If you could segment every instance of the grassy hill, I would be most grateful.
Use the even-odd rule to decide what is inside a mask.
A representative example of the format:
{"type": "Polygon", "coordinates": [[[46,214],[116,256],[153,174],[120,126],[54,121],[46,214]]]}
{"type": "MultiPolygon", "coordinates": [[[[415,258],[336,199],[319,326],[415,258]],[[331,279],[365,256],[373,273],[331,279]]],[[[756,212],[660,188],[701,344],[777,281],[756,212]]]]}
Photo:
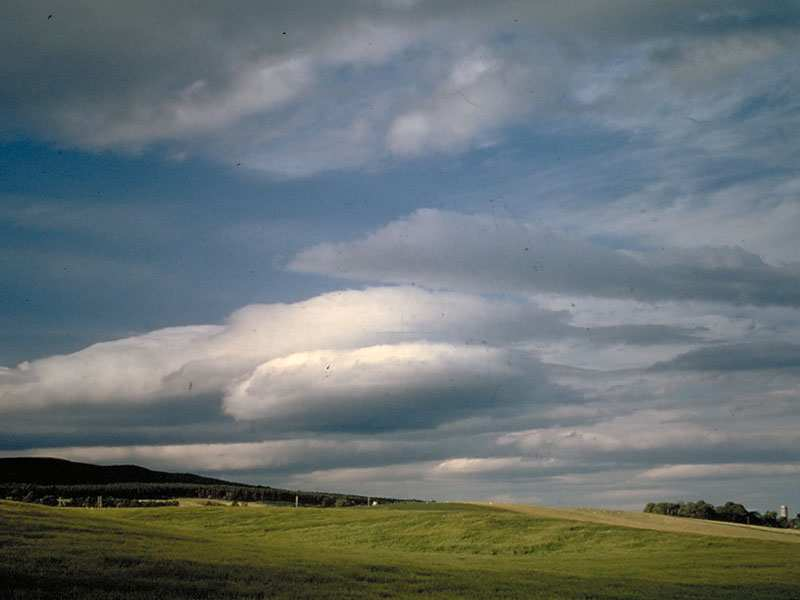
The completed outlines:
{"type": "Polygon", "coordinates": [[[539,598],[624,599],[746,598],[797,599],[800,595],[800,536],[793,533],[679,519],[667,524],[666,517],[603,511],[582,511],[462,504],[409,504],[335,509],[207,506],[195,501],[176,508],[99,510],[54,508],[0,501],[0,598],[307,598],[539,598]]]}
{"type": "Polygon", "coordinates": [[[792,543],[800,543],[800,530],[784,529],[727,522],[694,519],[660,515],[658,514],[585,508],[571,509],[559,509],[546,507],[515,505],[495,505],[504,509],[538,517],[567,519],[583,522],[588,522],[676,533],[690,533],[720,537],[782,541],[792,543]]]}

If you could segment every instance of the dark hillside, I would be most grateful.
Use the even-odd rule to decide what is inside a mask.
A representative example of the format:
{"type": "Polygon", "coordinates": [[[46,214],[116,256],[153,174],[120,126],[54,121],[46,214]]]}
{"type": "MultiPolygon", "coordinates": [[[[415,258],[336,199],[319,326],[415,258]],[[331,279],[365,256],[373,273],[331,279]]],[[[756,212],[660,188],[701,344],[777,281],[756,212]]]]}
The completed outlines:
{"type": "Polygon", "coordinates": [[[87,485],[126,483],[181,483],[215,485],[242,485],[186,473],[172,473],[157,471],[134,465],[123,465],[103,466],[69,461],[64,459],[39,457],[19,457],[17,458],[0,458],[0,483],[24,483],[46,485],[87,485]]]}
{"type": "MultiPolygon", "coordinates": [[[[53,458],[19,457],[0,459],[0,498],[55,505],[61,499],[71,499],[63,506],[96,506],[98,496],[102,496],[106,506],[132,506],[131,501],[152,500],[164,500],[186,497],[248,502],[297,503],[303,506],[347,506],[368,504],[368,497],[361,495],[280,489],[261,485],[242,484],[185,473],[172,473],[156,471],[134,465],[101,466],[53,458]]],[[[372,497],[381,504],[399,501],[397,499],[372,497]]]]}

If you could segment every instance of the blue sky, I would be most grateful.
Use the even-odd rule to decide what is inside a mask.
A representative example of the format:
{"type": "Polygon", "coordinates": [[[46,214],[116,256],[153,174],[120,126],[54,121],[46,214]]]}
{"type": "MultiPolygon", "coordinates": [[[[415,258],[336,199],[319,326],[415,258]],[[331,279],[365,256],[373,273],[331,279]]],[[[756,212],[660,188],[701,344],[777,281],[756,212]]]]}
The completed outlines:
{"type": "Polygon", "coordinates": [[[800,505],[800,312],[800,161],[797,50],[800,40],[799,3],[612,1],[576,7],[523,3],[385,2],[236,3],[231,9],[191,3],[130,5],[13,2],[3,7],[0,34],[0,187],[0,454],[54,455],[103,463],[128,462],[270,484],[391,495],[633,507],[665,499],[737,500],[761,509],[800,505]]]}

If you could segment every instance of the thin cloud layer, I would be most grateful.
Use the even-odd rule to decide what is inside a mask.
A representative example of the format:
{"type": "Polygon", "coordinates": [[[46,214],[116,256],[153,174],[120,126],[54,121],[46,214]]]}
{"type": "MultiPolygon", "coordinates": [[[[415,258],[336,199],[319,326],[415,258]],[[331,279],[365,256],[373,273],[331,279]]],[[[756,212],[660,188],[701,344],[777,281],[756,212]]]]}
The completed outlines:
{"type": "Polygon", "coordinates": [[[396,283],[418,283],[425,286],[484,292],[500,289],[520,292],[572,294],[648,301],[681,299],[750,304],[800,305],[800,275],[796,269],[769,265],[757,256],[737,247],[678,249],[665,253],[635,253],[616,250],[516,220],[484,214],[470,215],[424,208],[389,224],[360,240],[335,244],[323,244],[301,251],[288,265],[292,270],[357,280],[396,283]]]}
{"type": "MultiPolygon", "coordinates": [[[[800,18],[795,3],[782,3],[780,8],[744,0],[728,11],[714,2],[665,2],[647,6],[623,0],[576,8],[512,1],[496,3],[427,3],[301,2],[292,4],[241,1],[231,9],[187,3],[165,6],[151,1],[128,7],[27,2],[6,3],[1,34],[4,77],[0,108],[17,126],[6,133],[31,132],[58,143],[92,149],[136,151],[165,145],[168,156],[200,155],[285,177],[304,177],[331,169],[350,169],[391,160],[489,147],[508,136],[508,128],[577,118],[587,126],[637,135],[645,131],[667,144],[684,143],[699,152],[739,149],[760,160],[797,156],[797,144],[763,134],[775,128],[775,119],[752,107],[793,71],[783,58],[796,43],[800,18]],[[783,152],[765,153],[766,144],[783,152]]],[[[781,98],[784,118],[795,119],[792,103],[781,98]]]]}
{"type": "Polygon", "coordinates": [[[795,475],[800,474],[800,464],[752,463],[748,464],[727,463],[723,464],[707,464],[673,465],[647,470],[640,476],[646,479],[653,479],[657,480],[666,479],[674,480],[702,478],[706,479],[752,477],[764,477],[784,475],[795,475]]]}
{"type": "Polygon", "coordinates": [[[511,433],[498,438],[501,445],[511,444],[529,456],[555,455],[561,457],[586,458],[603,456],[620,464],[641,464],[651,460],[674,462],[701,454],[725,462],[725,456],[780,456],[787,458],[798,456],[796,448],[800,437],[795,431],[783,429],[769,432],[748,430],[742,432],[734,422],[722,423],[718,426],[693,422],[698,415],[682,414],[676,411],[653,410],[635,412],[591,425],[571,428],[554,427],[511,433]]]}
{"type": "Polygon", "coordinates": [[[788,343],[774,342],[754,342],[695,349],[675,357],[669,361],[655,365],[654,369],[681,369],[729,371],[742,370],[775,369],[800,368],[800,345],[788,343]]]}

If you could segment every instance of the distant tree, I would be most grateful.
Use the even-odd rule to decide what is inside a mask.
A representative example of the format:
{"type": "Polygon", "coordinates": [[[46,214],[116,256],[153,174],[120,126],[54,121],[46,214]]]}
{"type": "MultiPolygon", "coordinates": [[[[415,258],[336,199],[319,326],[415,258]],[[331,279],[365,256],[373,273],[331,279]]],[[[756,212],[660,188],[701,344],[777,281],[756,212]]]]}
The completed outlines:
{"type": "Polygon", "coordinates": [[[660,502],[656,503],[650,502],[645,505],[644,512],[673,516],[679,516],[691,518],[708,519],[774,527],[795,528],[800,528],[800,514],[794,519],[779,518],[775,511],[769,511],[762,515],[756,511],[748,511],[741,503],[727,502],[723,505],[715,507],[704,501],[700,500],[695,502],[682,502],[678,503],[660,502]]]}
{"type": "Polygon", "coordinates": [[[665,515],[677,516],[682,504],[677,503],[661,502],[659,503],[651,503],[647,505],[646,510],[649,506],[650,510],[648,512],[665,515]]]}
{"type": "Polygon", "coordinates": [[[767,511],[763,516],[763,524],[769,526],[774,527],[778,526],[778,516],[777,512],[773,511],[767,511]]]}
{"type": "Polygon", "coordinates": [[[727,521],[741,523],[747,523],[749,514],[748,510],[741,504],[728,501],[723,505],[716,507],[717,519],[727,521]]]}
{"type": "Polygon", "coordinates": [[[713,519],[716,515],[714,507],[702,500],[695,502],[690,502],[682,503],[678,511],[678,516],[703,519],[713,519]]]}

